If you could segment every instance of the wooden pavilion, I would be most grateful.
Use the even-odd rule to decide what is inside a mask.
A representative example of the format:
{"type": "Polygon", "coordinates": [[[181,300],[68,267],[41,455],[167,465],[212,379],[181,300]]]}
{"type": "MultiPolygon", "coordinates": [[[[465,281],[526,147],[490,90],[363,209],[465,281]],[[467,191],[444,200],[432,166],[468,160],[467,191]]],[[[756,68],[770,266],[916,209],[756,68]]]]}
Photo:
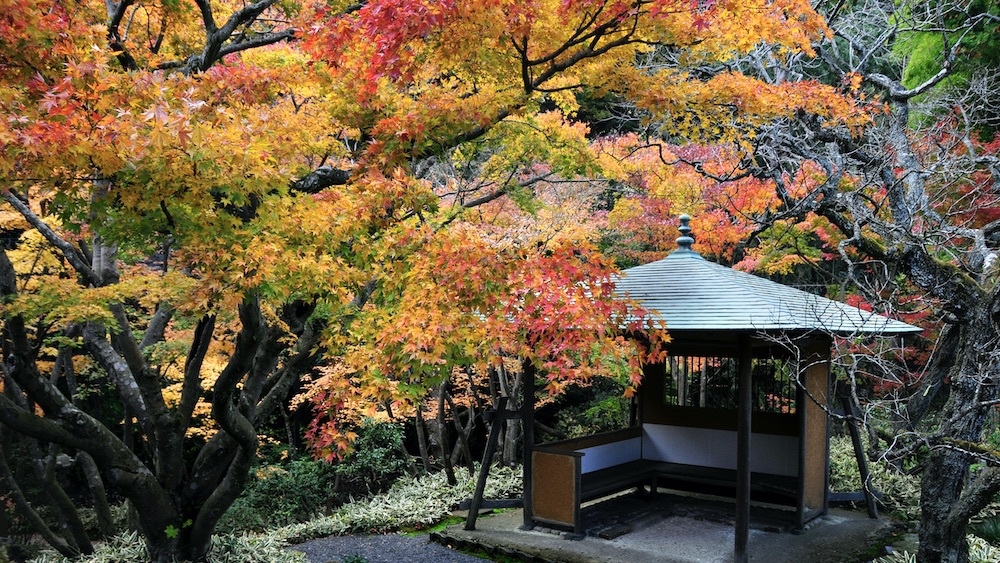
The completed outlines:
{"type": "MultiPolygon", "coordinates": [[[[525,420],[524,526],[529,529],[539,523],[568,529],[582,535],[581,502],[638,486],[686,490],[736,498],[735,562],[746,561],[751,501],[784,506],[796,530],[828,510],[829,461],[830,355],[833,336],[886,336],[920,332],[917,327],[709,262],[692,249],[688,216],[682,216],[678,248],[665,259],[623,271],[616,291],[635,300],[665,324],[671,338],[666,363],[644,366],[644,381],[637,394],[635,424],[624,430],[546,444],[534,444],[533,420],[525,420]]],[[[525,404],[533,404],[534,389],[525,384],[525,404]]]]}

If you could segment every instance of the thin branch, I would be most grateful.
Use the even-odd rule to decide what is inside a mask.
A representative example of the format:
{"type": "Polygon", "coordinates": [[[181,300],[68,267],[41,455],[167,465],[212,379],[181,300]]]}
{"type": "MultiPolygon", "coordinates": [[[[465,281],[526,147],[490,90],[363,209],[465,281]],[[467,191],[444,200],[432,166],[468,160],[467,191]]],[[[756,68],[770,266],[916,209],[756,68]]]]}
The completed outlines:
{"type": "Polygon", "coordinates": [[[295,35],[295,30],[290,28],[280,32],[263,34],[236,43],[232,43],[221,48],[219,52],[219,58],[225,57],[226,55],[254,48],[270,45],[284,41],[293,39],[295,35]]]}
{"type": "Polygon", "coordinates": [[[70,243],[62,238],[46,223],[33,212],[28,205],[19,198],[9,189],[5,189],[3,193],[4,199],[9,203],[51,244],[58,249],[87,285],[98,286],[98,277],[84,259],[80,252],[70,243]]]}

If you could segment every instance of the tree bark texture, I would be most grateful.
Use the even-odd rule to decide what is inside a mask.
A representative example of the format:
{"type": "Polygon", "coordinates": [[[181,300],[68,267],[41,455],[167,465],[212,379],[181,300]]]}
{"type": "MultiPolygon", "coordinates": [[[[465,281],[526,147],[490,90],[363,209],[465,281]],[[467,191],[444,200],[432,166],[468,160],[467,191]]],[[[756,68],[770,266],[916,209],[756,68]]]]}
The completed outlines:
{"type": "Polygon", "coordinates": [[[966,535],[969,520],[989,503],[1000,489],[1000,482],[993,471],[983,470],[973,475],[970,483],[970,465],[977,460],[970,445],[979,443],[991,410],[990,404],[1000,398],[1000,350],[997,346],[1000,336],[997,329],[998,294],[995,289],[992,295],[984,297],[969,323],[960,327],[962,332],[957,355],[959,361],[950,375],[950,396],[944,408],[941,424],[931,443],[931,456],[922,476],[921,503],[921,531],[918,558],[921,562],[964,563],[969,557],[966,535]]]}

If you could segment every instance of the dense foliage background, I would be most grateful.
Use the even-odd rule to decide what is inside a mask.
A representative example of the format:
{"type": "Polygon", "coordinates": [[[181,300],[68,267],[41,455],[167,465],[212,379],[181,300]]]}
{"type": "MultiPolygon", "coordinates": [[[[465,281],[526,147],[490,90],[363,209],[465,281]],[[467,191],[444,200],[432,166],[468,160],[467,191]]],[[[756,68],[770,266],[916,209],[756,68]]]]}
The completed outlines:
{"type": "MultiPolygon", "coordinates": [[[[871,457],[898,474],[920,474],[921,561],[967,561],[966,532],[1000,490],[995,404],[1000,401],[996,253],[999,242],[996,32],[1000,13],[991,1],[632,0],[277,2],[0,0],[0,295],[3,392],[0,396],[0,481],[4,486],[0,534],[29,529],[64,556],[91,553],[96,539],[134,528],[152,561],[207,558],[215,530],[281,525],[334,509],[346,496],[381,491],[398,476],[441,470],[455,484],[457,466],[472,471],[500,398],[518,398],[525,374],[539,375],[540,430],[556,437],[591,432],[627,421],[642,362],[660,357],[667,337],[632,304],[612,296],[618,269],[660,258],[672,249],[678,213],[691,213],[699,251],[712,259],[926,327],[923,340],[903,342],[838,341],[837,384],[862,406],[871,457]],[[264,516],[256,504],[264,495],[282,497],[281,509],[264,516]]],[[[518,460],[521,428],[510,423],[496,461],[506,467],[518,460]]]]}

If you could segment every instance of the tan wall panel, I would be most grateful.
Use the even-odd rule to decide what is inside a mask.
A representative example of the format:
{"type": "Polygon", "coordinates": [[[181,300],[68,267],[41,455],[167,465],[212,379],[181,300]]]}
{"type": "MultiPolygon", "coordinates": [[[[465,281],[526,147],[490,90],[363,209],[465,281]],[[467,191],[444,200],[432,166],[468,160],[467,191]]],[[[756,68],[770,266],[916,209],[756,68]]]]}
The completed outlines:
{"type": "Polygon", "coordinates": [[[807,392],[803,412],[805,429],[804,444],[804,486],[803,497],[806,507],[814,509],[824,507],[827,485],[828,427],[828,415],[825,409],[830,403],[830,389],[829,378],[830,368],[828,359],[829,343],[825,341],[813,346],[808,356],[807,367],[804,377],[804,385],[807,392]]]}
{"type": "Polygon", "coordinates": [[[532,456],[532,504],[534,517],[553,523],[576,526],[576,501],[579,497],[576,487],[576,457],[538,451],[533,451],[532,456]]]}

